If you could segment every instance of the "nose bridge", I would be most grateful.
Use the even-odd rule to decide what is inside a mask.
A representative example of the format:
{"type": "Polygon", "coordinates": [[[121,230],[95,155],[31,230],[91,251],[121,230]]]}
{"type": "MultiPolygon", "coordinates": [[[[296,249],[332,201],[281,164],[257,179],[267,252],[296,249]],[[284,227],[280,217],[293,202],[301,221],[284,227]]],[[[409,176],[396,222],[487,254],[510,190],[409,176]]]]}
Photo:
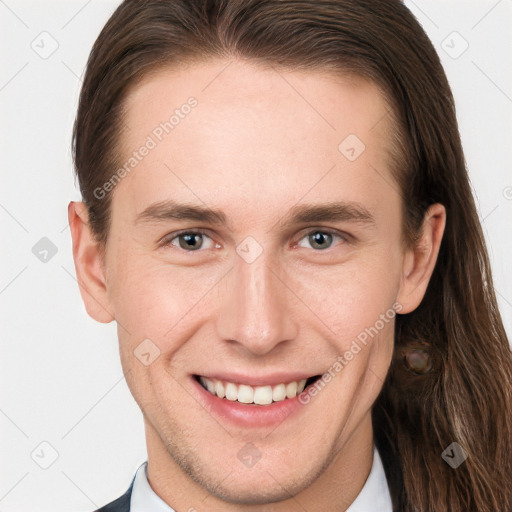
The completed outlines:
{"type": "Polygon", "coordinates": [[[271,351],[278,344],[291,338],[295,335],[294,326],[288,310],[288,298],[286,288],[278,277],[275,259],[270,252],[257,247],[249,241],[249,245],[240,244],[235,255],[233,270],[229,274],[218,320],[218,330],[222,339],[236,342],[255,354],[261,355],[271,351]]]}

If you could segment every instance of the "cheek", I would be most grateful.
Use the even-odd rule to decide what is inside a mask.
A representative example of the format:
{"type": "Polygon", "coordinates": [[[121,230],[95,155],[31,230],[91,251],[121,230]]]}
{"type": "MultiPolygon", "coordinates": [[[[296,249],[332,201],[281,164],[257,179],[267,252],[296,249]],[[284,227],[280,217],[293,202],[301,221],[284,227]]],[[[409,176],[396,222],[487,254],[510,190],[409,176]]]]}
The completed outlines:
{"type": "Polygon", "coordinates": [[[335,336],[340,349],[345,348],[348,343],[366,329],[375,325],[384,332],[396,315],[392,309],[399,288],[400,274],[395,256],[375,253],[350,260],[337,266],[317,266],[314,271],[300,272],[300,279],[294,278],[294,286],[309,311],[308,317],[315,318],[314,321],[323,325],[323,329],[327,329],[326,335],[331,338],[335,336]],[[387,316],[384,327],[379,321],[383,315],[387,316]]]}
{"type": "Polygon", "coordinates": [[[218,280],[210,271],[189,267],[174,267],[155,258],[132,255],[128,255],[118,262],[113,269],[109,293],[117,321],[123,325],[135,344],[138,339],[151,338],[156,341],[169,338],[172,331],[177,332],[200,310],[201,301],[215,285],[218,280]]]}
{"type": "Polygon", "coordinates": [[[374,249],[336,267],[317,267],[314,273],[302,271],[300,280],[295,279],[299,295],[308,308],[303,317],[303,322],[308,323],[311,330],[321,333],[334,349],[336,355],[332,356],[332,363],[337,365],[331,369],[335,374],[344,376],[338,382],[355,393],[358,386],[351,388],[356,383],[365,382],[364,387],[365,404],[369,406],[377,395],[385,379],[392,357],[394,346],[394,330],[396,315],[401,309],[395,305],[400,276],[398,259],[392,252],[374,249]]]}

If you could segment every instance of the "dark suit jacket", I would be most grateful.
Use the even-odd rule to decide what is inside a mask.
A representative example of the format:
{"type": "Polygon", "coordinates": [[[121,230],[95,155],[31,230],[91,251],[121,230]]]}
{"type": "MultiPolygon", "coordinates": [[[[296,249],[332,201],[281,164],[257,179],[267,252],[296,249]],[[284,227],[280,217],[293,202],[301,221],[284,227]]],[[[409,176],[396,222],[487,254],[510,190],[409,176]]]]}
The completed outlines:
{"type": "Polygon", "coordinates": [[[135,476],[132,480],[131,484],[126,493],[117,499],[110,503],[95,511],[96,512],[130,512],[130,502],[133,485],[135,478],[135,476]]]}

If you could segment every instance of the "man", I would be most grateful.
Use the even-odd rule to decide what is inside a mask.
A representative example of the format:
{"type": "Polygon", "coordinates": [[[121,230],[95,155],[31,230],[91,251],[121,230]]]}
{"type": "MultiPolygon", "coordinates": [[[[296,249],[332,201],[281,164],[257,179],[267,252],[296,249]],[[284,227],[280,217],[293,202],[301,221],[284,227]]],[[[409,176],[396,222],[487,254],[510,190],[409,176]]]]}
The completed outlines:
{"type": "MultiPolygon", "coordinates": [[[[88,314],[99,322],[117,321],[122,365],[128,385],[144,416],[148,461],[140,466],[125,495],[99,510],[164,511],[391,511],[399,498],[391,496],[386,476],[395,484],[393,469],[386,468],[376,444],[371,411],[384,387],[393,360],[397,314],[408,315],[420,307],[435,268],[446,224],[446,210],[441,202],[431,202],[424,210],[412,244],[408,236],[402,181],[397,177],[399,114],[383,87],[346,65],[345,70],[298,68],[247,58],[242,47],[231,53],[207,54],[196,34],[211,34],[198,26],[201,19],[227,47],[239,17],[254,9],[251,27],[272,26],[272,16],[292,17],[297,2],[268,2],[274,9],[258,19],[256,2],[149,2],[143,6],[128,0],[113,14],[93,50],[75,128],[76,162],[85,201],[69,203],[69,215],[77,277],[88,314]],[[151,52],[164,54],[163,44],[151,44],[160,37],[168,39],[167,58],[151,59],[151,52]],[[181,46],[184,57],[171,57],[171,45],[181,46]],[[127,62],[131,51],[145,60],[127,62]],[[198,55],[182,49],[196,43],[198,55]],[[105,99],[96,101],[100,88],[105,99]]],[[[422,354],[404,360],[416,374],[427,373],[422,354]]],[[[325,3],[353,14],[357,24],[358,7],[349,2],[325,3]]],[[[385,23],[365,4],[369,27],[385,23]]],[[[303,20],[316,19],[304,5],[303,20]]],[[[404,15],[398,4],[391,8],[404,15]]],[[[299,46],[304,34],[292,43],[299,46]]]]}

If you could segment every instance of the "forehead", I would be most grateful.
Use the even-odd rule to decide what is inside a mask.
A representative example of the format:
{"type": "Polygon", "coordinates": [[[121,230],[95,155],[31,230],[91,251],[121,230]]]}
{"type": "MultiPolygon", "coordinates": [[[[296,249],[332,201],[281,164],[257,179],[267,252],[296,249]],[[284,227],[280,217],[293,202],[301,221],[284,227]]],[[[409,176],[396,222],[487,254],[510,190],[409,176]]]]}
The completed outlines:
{"type": "Polygon", "coordinates": [[[196,98],[201,106],[201,122],[206,121],[208,114],[215,117],[215,121],[227,120],[234,125],[235,120],[251,111],[254,115],[260,109],[282,107],[276,112],[286,111],[286,121],[295,118],[305,120],[310,117],[312,122],[323,123],[323,127],[336,131],[347,129],[348,125],[361,135],[368,130],[367,121],[375,121],[370,128],[380,124],[382,133],[386,133],[389,107],[383,94],[376,84],[356,74],[330,70],[286,70],[281,67],[247,61],[218,59],[159,68],[145,75],[131,86],[125,102],[125,120],[130,128],[139,127],[147,133],[156,119],[165,120],[191,97],[196,98]]]}
{"type": "Polygon", "coordinates": [[[132,89],[126,100],[124,121],[127,128],[123,133],[120,156],[121,165],[126,164],[136,151],[151,140],[151,148],[126,179],[116,187],[116,194],[129,189],[134,211],[139,211],[150,202],[167,199],[172,194],[184,200],[209,204],[223,204],[236,193],[246,211],[252,207],[261,213],[261,204],[293,204],[306,195],[312,201],[316,196],[331,200],[341,199],[338,193],[350,190],[354,200],[371,199],[369,181],[378,188],[393,186],[388,167],[391,123],[386,102],[377,86],[358,76],[312,71],[288,71],[275,67],[241,61],[216,60],[160,70],[146,77],[132,89]]]}

